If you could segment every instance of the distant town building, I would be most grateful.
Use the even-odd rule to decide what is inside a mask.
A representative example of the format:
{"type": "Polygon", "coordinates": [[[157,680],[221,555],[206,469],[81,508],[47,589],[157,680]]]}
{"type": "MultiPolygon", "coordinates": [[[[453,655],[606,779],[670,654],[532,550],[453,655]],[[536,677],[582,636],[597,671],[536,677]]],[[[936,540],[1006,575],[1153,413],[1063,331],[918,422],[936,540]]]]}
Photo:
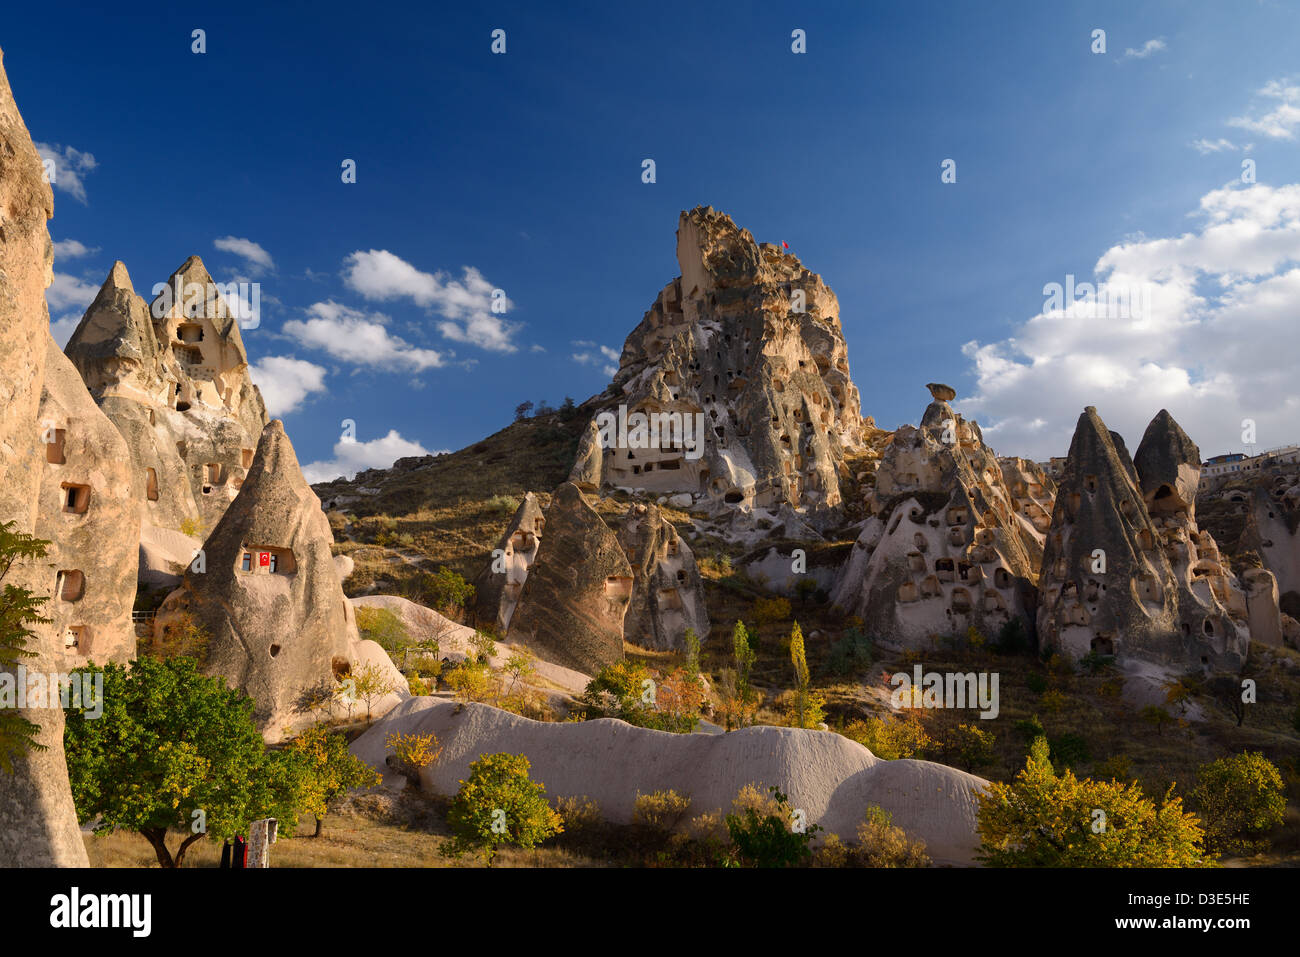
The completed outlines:
{"type": "Polygon", "coordinates": [[[1203,463],[1200,484],[1203,489],[1210,481],[1235,473],[1250,472],[1281,465],[1292,465],[1300,463],[1300,446],[1290,445],[1268,450],[1255,456],[1248,456],[1243,453],[1232,453],[1215,456],[1203,463]]]}

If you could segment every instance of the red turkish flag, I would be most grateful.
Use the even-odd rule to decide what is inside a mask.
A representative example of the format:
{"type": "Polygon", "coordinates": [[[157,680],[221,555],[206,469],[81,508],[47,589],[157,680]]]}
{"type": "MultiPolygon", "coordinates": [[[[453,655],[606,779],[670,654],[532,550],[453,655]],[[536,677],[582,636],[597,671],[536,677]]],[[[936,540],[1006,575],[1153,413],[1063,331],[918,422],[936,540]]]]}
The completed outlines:
{"type": "Polygon", "coordinates": [[[269,566],[270,554],[269,552],[259,552],[259,566],[269,566]]]}

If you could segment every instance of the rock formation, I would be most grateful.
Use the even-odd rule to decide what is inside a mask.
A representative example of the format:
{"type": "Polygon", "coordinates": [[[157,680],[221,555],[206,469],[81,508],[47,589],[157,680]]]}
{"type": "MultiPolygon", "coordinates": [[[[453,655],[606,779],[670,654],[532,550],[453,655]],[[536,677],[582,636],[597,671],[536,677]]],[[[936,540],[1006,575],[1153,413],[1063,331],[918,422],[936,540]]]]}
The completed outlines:
{"type": "Polygon", "coordinates": [[[1210,534],[1197,528],[1192,507],[1200,463],[1199,451],[1168,413],[1162,411],[1148,427],[1136,455],[1139,471],[1118,434],[1109,431],[1091,406],[1079,418],[1056,499],[1043,566],[1038,622],[1040,641],[1077,659],[1093,652],[1175,669],[1240,670],[1248,643],[1246,596],[1220,561],[1218,548],[1210,534]]]}
{"type": "Polygon", "coordinates": [[[136,592],[138,549],[137,517],[142,490],[133,474],[125,440],[89,395],[77,371],[46,331],[47,358],[39,419],[45,461],[35,535],[51,542],[43,564],[51,566],[39,593],[52,596],[43,609],[62,659],[61,670],[70,670],[88,663],[127,662],[135,656],[136,642],[131,615],[136,592]]]}
{"type": "Polygon", "coordinates": [[[840,483],[844,451],[861,443],[863,430],[858,391],[851,380],[835,294],[791,254],[772,244],[757,244],[751,234],[709,206],[680,214],[676,252],[682,275],[668,284],[625,342],[616,376],[598,403],[599,410],[583,440],[570,481],[589,490],[610,486],[640,489],[659,494],[690,493],[714,506],[775,508],[784,503],[821,512],[842,502],[840,483]],[[637,413],[654,417],[637,431],[637,413]],[[679,421],[688,427],[680,435],[668,426],[679,421]]]}
{"type": "Polygon", "coordinates": [[[354,611],[344,596],[331,552],[332,534],[320,504],[303,477],[298,461],[279,419],[266,425],[242,488],[204,545],[204,569],[187,568],[182,586],[167,598],[153,623],[157,634],[184,624],[186,614],[209,636],[206,671],[226,677],[230,685],[245,690],[255,702],[254,716],[268,741],[278,740],[286,730],[311,721],[293,710],[302,691],[325,680],[344,679],[359,659],[354,611]]]}
{"type": "Polygon", "coordinates": [[[248,377],[248,363],[236,315],[197,256],[192,256],[169,278],[166,286],[149,305],[135,292],[124,264],[116,262],[65,348],[96,401],[125,437],[135,471],[144,491],[141,519],[144,524],[175,531],[187,526],[211,530],[237,494],[251,463],[257,440],[267,421],[261,394],[248,377]]]}
{"type": "Polygon", "coordinates": [[[690,628],[702,640],[708,637],[709,626],[701,577],[690,549],[655,505],[633,504],[615,531],[633,572],[633,587],[624,623],[624,639],[640,646],[657,650],[683,650],[685,631],[690,628]]]}
{"type": "Polygon", "coordinates": [[[545,541],[527,573],[504,637],[527,645],[542,657],[561,665],[591,674],[623,657],[623,622],[633,593],[634,573],[615,534],[587,502],[575,484],[566,483],[556,490],[545,513],[545,541]]]}
{"type": "Polygon", "coordinates": [[[874,803],[891,814],[893,823],[924,843],[936,864],[971,865],[978,842],[975,819],[984,779],[946,766],[918,760],[883,761],[857,743],[835,733],[776,727],[751,727],[725,734],[665,734],[609,719],[571,723],[538,723],[482,704],[458,705],[425,697],[404,702],[354,742],[351,751],[391,781],[394,777],[386,764],[386,737],[393,733],[435,734],[444,749],[439,760],[422,771],[421,788],[431,794],[452,795],[468,775],[468,765],[483,754],[503,751],[527,755],[532,779],[544,783],[548,798],[585,795],[599,804],[603,817],[618,824],[631,822],[637,795],[670,789],[692,798],[691,815],[730,810],[737,792],[748,783],[777,786],[789,796],[791,806],[803,810],[808,820],[851,842],[867,807],[874,803]]]}
{"type": "Polygon", "coordinates": [[[492,560],[474,581],[476,614],[479,621],[494,628],[502,636],[508,631],[515,608],[531,567],[539,553],[545,520],[542,509],[534,493],[528,492],[518,507],[493,553],[492,560]]]}
{"type": "Polygon", "coordinates": [[[1016,616],[1032,622],[1034,592],[1043,545],[1041,509],[1051,506],[1052,484],[1039,469],[1027,473],[1034,480],[1019,488],[1024,467],[1001,463],[984,443],[977,423],[959,416],[948,403],[956,394],[950,386],[930,383],[931,400],[918,427],[904,426],[895,432],[880,461],[869,502],[870,512],[831,596],[836,606],[863,618],[870,635],[893,647],[924,647],[937,636],[965,636],[972,625],[991,639],[1016,616]],[[1020,494],[1014,494],[1003,477],[1010,472],[1020,494]]]}
{"type": "MultiPolygon", "coordinates": [[[[46,465],[38,414],[49,355],[49,316],[43,293],[52,280],[52,246],[46,223],[53,213],[53,197],[39,157],[15,103],[0,53],[0,339],[5,345],[0,351],[0,522],[14,522],[13,531],[32,533],[37,525],[39,496],[46,465]]],[[[16,710],[19,716],[40,726],[36,741],[47,749],[19,754],[10,773],[0,773],[0,860],[9,866],[89,866],[72,801],[63,746],[64,712],[57,706],[16,710]]],[[[58,671],[63,653],[50,626],[37,626],[37,636],[26,648],[37,656],[23,660],[23,668],[48,674],[58,671]]],[[[11,567],[5,582],[47,595],[49,571],[38,562],[11,567]]]]}

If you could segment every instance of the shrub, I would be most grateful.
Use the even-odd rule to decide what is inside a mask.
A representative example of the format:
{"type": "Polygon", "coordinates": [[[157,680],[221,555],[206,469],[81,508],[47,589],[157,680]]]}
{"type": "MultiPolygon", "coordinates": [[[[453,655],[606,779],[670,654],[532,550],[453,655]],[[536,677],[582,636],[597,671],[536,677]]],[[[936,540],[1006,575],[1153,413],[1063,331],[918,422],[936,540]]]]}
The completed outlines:
{"type": "Polygon", "coordinates": [[[556,799],[555,808],[561,822],[564,835],[572,837],[579,837],[601,828],[604,822],[598,803],[584,795],[580,797],[572,796],[563,796],[556,799]]]}
{"type": "Polygon", "coordinates": [[[1032,693],[1042,695],[1048,688],[1048,680],[1045,676],[1035,672],[1030,672],[1026,678],[1026,685],[1032,693]]]}
{"type": "Polygon", "coordinates": [[[753,615],[756,624],[761,627],[766,624],[784,621],[790,618],[792,613],[790,602],[782,597],[759,598],[754,602],[753,615]]]}
{"type": "Polygon", "coordinates": [[[484,702],[496,697],[498,690],[496,680],[490,667],[476,662],[464,661],[452,667],[446,674],[444,679],[459,701],[466,702],[484,702]]]}
{"type": "Polygon", "coordinates": [[[1009,620],[1000,630],[996,643],[996,647],[999,653],[1010,655],[1026,654],[1031,650],[1030,643],[1023,619],[1016,617],[1009,620]]]}
{"type": "Polygon", "coordinates": [[[955,726],[949,733],[945,741],[943,750],[946,758],[962,767],[969,772],[993,762],[995,737],[992,733],[983,730],[973,724],[963,723],[955,726]]]}
{"type": "Polygon", "coordinates": [[[804,577],[798,580],[795,585],[795,592],[800,602],[806,604],[808,601],[819,589],[816,579],[804,577]]]}
{"type": "Polygon", "coordinates": [[[519,501],[512,496],[497,494],[488,499],[484,504],[483,508],[491,514],[511,516],[519,508],[519,501]]]}
{"type": "Polygon", "coordinates": [[[564,829],[560,814],[548,805],[543,783],[532,781],[529,776],[530,762],[522,755],[498,753],[481,757],[470,765],[470,776],[464,780],[448,811],[447,820],[454,837],[443,845],[443,851],[455,856],[475,850],[483,854],[485,863],[490,866],[498,848],[507,844],[530,849],[564,829]]]}
{"type": "Polygon", "coordinates": [[[870,717],[852,720],[840,733],[868,748],[875,756],[888,761],[917,756],[935,744],[928,735],[915,712],[905,710],[899,718],[870,717]]]}
{"type": "Polygon", "coordinates": [[[791,829],[797,818],[795,811],[789,807],[788,798],[775,787],[768,788],[777,807],[775,813],[764,814],[750,806],[741,813],[727,815],[726,822],[731,840],[742,863],[757,867],[790,867],[807,863],[812,858],[811,842],[816,833],[823,829],[817,824],[798,824],[798,830],[791,829]]]}
{"type": "Polygon", "coordinates": [[[186,657],[191,658],[201,665],[206,661],[211,638],[190,610],[184,610],[175,619],[157,627],[152,635],[140,641],[140,654],[159,659],[186,657]]]}
{"type": "Polygon", "coordinates": [[[421,587],[427,595],[432,607],[458,613],[473,599],[475,592],[474,586],[466,581],[459,573],[442,566],[434,575],[425,574],[421,580],[421,587]]]}
{"type": "Polygon", "coordinates": [[[1259,836],[1282,822],[1287,804],[1281,775],[1278,769],[1259,752],[1245,752],[1202,765],[1197,772],[1197,779],[1191,797],[1205,821],[1207,846],[1213,850],[1234,853],[1252,853],[1268,849],[1269,842],[1259,836]]]}
{"type": "Polygon", "coordinates": [[[912,868],[927,867],[931,864],[924,841],[910,839],[902,828],[893,825],[891,815],[878,806],[870,804],[857,831],[858,848],[855,857],[868,867],[893,868],[912,868]]]}
{"type": "Polygon", "coordinates": [[[387,765],[394,771],[402,775],[412,784],[418,786],[422,769],[436,762],[443,750],[434,734],[391,733],[386,738],[385,745],[389,753],[386,759],[387,765]]]}
{"type": "Polygon", "coordinates": [[[1090,755],[1086,740],[1082,736],[1072,733],[1066,733],[1050,740],[1050,756],[1053,763],[1058,769],[1074,767],[1090,761],[1090,755]]]}
{"type": "Polygon", "coordinates": [[[486,665],[491,657],[495,656],[497,652],[496,645],[492,635],[477,629],[469,642],[473,651],[473,656],[478,663],[486,665]]]}
{"type": "Polygon", "coordinates": [[[1045,738],[1036,739],[1025,766],[1011,785],[993,781],[981,795],[977,819],[981,842],[978,857],[983,863],[997,867],[1200,867],[1214,862],[1202,847],[1203,831],[1195,815],[1184,811],[1180,799],[1167,792],[1160,804],[1149,800],[1135,783],[1102,782],[1077,778],[1068,769],[1059,777],[1052,767],[1045,738]]]}
{"type": "Polygon", "coordinates": [[[1043,693],[1040,697],[1039,703],[1042,708],[1049,713],[1057,713],[1065,706],[1066,700],[1064,695],[1060,690],[1052,689],[1043,693]]]}
{"type": "Polygon", "coordinates": [[[1015,730],[1024,737],[1026,741],[1031,743],[1038,738],[1045,736],[1046,732],[1044,727],[1036,714],[1029,718],[1017,721],[1014,726],[1015,730]]]}
{"type": "Polygon", "coordinates": [[[197,518],[187,517],[181,521],[180,529],[181,533],[189,537],[194,538],[202,537],[204,526],[203,522],[197,518]]]}
{"type": "Polygon", "coordinates": [[[692,802],[690,795],[683,796],[670,789],[646,794],[638,793],[634,804],[633,823],[663,834],[675,832],[685,819],[691,808],[692,802]]]}
{"type": "Polygon", "coordinates": [[[377,642],[395,662],[401,663],[407,651],[413,644],[409,631],[403,621],[390,609],[377,607],[359,606],[355,609],[356,624],[361,638],[377,642]]]}
{"type": "Polygon", "coordinates": [[[857,628],[849,628],[832,646],[828,658],[826,668],[830,674],[841,677],[845,677],[866,671],[871,666],[873,642],[857,628]]]}

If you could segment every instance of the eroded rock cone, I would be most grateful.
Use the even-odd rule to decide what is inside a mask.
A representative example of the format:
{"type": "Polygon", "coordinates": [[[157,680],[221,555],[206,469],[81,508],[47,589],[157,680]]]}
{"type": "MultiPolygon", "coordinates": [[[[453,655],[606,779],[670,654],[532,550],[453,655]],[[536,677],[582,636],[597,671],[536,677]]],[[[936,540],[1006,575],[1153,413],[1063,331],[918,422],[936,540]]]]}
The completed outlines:
{"type": "Polygon", "coordinates": [[[512,617],[507,637],[526,644],[547,660],[590,674],[623,658],[623,620],[633,592],[634,574],[615,534],[585,500],[577,486],[569,482],[558,487],[545,513],[545,540],[529,570],[512,617]]]}
{"type": "Polygon", "coordinates": [[[1189,520],[1195,518],[1195,502],[1201,468],[1200,451],[1167,410],[1162,409],[1149,424],[1134,456],[1134,462],[1147,511],[1153,515],[1185,512],[1189,520]]]}
{"type": "Polygon", "coordinates": [[[863,619],[869,634],[894,647],[928,647],[935,634],[965,639],[972,627],[992,640],[1017,617],[1024,622],[1026,635],[1032,631],[1033,594],[1054,487],[1033,463],[1005,466],[984,443],[978,425],[954,412],[947,400],[956,395],[950,387],[929,384],[933,400],[925,410],[920,429],[905,425],[896,431],[882,455],[870,504],[872,512],[839,575],[831,596],[837,606],[863,619]],[[1014,493],[1003,477],[1009,471],[1018,487],[1014,493]]]}
{"type": "MultiPolygon", "coordinates": [[[[15,102],[0,56],[0,250],[0,396],[0,522],[14,522],[13,531],[32,533],[36,527],[40,488],[47,465],[38,414],[49,354],[49,316],[43,293],[52,279],[52,246],[46,223],[53,213],[53,197],[40,160],[15,102]]],[[[10,772],[0,774],[0,861],[11,867],[89,866],[71,795],[63,746],[64,713],[56,702],[54,707],[29,707],[9,712],[40,726],[36,741],[47,750],[19,753],[10,772]]],[[[62,655],[49,626],[36,626],[37,638],[26,647],[37,655],[23,660],[22,668],[47,674],[58,672],[62,655]]],[[[14,565],[4,582],[31,589],[36,595],[49,595],[50,569],[40,562],[14,565]]]]}
{"type": "Polygon", "coordinates": [[[209,637],[205,669],[247,692],[255,703],[254,716],[269,741],[279,740],[287,728],[310,723],[312,716],[294,712],[301,692],[321,682],[344,677],[351,669],[356,629],[351,607],[345,599],[331,551],[332,533],[317,497],[307,484],[281,422],[273,419],[263,431],[244,486],[204,545],[205,570],[187,569],[181,588],[169,595],[155,621],[155,635],[165,637],[184,625],[187,614],[209,637]]]}
{"type": "Polygon", "coordinates": [[[498,634],[506,634],[530,568],[539,555],[545,520],[542,509],[534,493],[529,492],[515,511],[488,564],[474,581],[476,615],[481,624],[492,626],[498,634]]]}
{"type": "MultiPolygon", "coordinates": [[[[1247,610],[1241,589],[1219,562],[1219,552],[1210,534],[1199,531],[1186,510],[1148,512],[1138,473],[1119,435],[1109,431],[1091,406],[1080,415],[1059,489],[1040,580],[1039,633],[1045,644],[1078,659],[1092,652],[1179,669],[1194,667],[1238,671],[1244,661],[1248,641],[1247,610]]],[[[1176,464],[1186,458],[1150,446],[1143,457],[1149,472],[1153,503],[1171,497],[1155,495],[1169,481],[1181,481],[1176,464]]],[[[1158,416],[1148,435],[1169,437],[1180,445],[1177,432],[1158,416]]]]}
{"type": "Polygon", "coordinates": [[[771,244],[758,244],[750,233],[708,206],[680,214],[676,251],[682,275],[667,285],[623,346],[618,372],[600,402],[601,412],[674,416],[694,428],[678,442],[663,440],[648,448],[634,436],[601,435],[591,428],[585,436],[570,480],[589,490],[607,486],[635,488],[659,494],[691,493],[713,506],[777,507],[783,503],[820,510],[841,504],[840,471],[845,449],[861,444],[864,425],[859,409],[859,394],[850,377],[835,293],[792,255],[771,244]]]}
{"type": "Polygon", "coordinates": [[[633,504],[616,528],[616,534],[633,571],[633,589],[624,623],[623,638],[639,646],[657,650],[681,650],[685,648],[685,631],[690,628],[702,640],[708,637],[709,623],[705,605],[702,580],[691,551],[655,504],[633,504]]]}

